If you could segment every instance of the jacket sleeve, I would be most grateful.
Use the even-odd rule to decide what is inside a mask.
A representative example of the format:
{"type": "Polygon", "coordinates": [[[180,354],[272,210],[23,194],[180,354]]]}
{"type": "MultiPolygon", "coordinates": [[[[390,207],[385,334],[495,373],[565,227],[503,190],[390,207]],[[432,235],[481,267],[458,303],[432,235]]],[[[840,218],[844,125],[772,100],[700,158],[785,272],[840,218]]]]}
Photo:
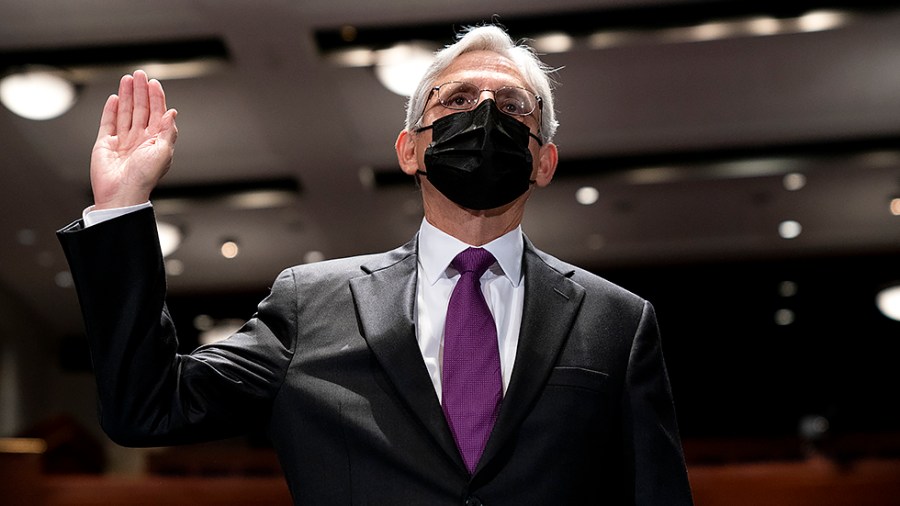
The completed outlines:
{"type": "Polygon", "coordinates": [[[271,402],[281,384],[291,359],[296,313],[293,309],[295,285],[290,271],[283,272],[276,281],[269,296],[261,302],[255,316],[230,338],[217,344],[201,347],[189,355],[178,355],[176,332],[165,303],[166,281],[152,209],[146,209],[87,228],[78,221],[59,231],[58,235],[71,269],[82,311],[98,388],[101,426],[114,441],[125,446],[154,446],[203,441],[236,435],[267,421],[271,402]]]}
{"type": "Polygon", "coordinates": [[[636,506],[671,506],[692,505],[692,498],[681,444],[679,436],[671,390],[661,348],[657,323],[653,307],[645,301],[643,311],[632,345],[627,368],[623,396],[624,450],[631,473],[634,502],[636,506]]]}

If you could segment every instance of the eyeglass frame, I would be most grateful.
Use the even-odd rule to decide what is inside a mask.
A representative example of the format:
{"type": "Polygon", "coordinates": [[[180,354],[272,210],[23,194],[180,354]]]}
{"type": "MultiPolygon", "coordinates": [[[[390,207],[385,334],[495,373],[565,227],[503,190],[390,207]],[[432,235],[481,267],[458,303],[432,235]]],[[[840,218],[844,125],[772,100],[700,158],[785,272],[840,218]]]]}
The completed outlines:
{"type": "MultiPolygon", "coordinates": [[[[530,112],[523,114],[511,114],[498,108],[502,113],[512,117],[519,117],[524,118],[533,115],[535,111],[543,111],[543,101],[542,97],[524,87],[511,85],[506,85],[494,90],[488,89],[478,89],[478,96],[469,108],[460,109],[447,106],[440,98],[438,93],[438,104],[447,109],[453,111],[470,111],[476,107],[481,94],[486,91],[491,92],[496,98],[496,93],[501,90],[508,88],[513,88],[522,90],[534,96],[536,101],[536,105],[530,112]]],[[[428,109],[428,103],[432,95],[439,91],[445,85],[454,83],[470,85],[477,89],[477,85],[464,81],[448,81],[430,89],[428,96],[425,101],[425,107],[419,121],[424,117],[425,113],[428,109]]],[[[537,121],[538,125],[538,131],[540,131],[540,121],[537,121]]]]}

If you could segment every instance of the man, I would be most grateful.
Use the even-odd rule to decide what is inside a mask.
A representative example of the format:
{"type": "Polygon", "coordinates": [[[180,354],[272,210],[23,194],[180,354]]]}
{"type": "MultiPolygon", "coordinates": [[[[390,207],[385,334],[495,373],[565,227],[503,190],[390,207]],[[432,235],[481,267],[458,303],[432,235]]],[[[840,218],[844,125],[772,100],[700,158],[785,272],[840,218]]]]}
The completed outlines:
{"type": "Polygon", "coordinates": [[[59,234],[73,272],[89,335],[101,402],[101,424],[113,440],[125,445],[164,445],[231,436],[256,427],[265,427],[277,451],[296,505],[579,505],[598,504],[680,505],[692,503],[654,313],[648,302],[598,277],[542,253],[519,230],[525,204],[534,188],[549,185],[557,165],[557,148],[550,142],[556,127],[547,70],[536,57],[495,26],[471,29],[441,52],[408,105],[407,124],[395,144],[401,169],[420,182],[425,212],[420,232],[410,243],[386,253],[299,266],[283,271],[253,318],[230,339],[178,356],[173,327],[165,306],[165,279],[148,194],[170,166],[176,134],[174,110],[167,110],[161,85],[141,72],[123,78],[118,92],[105,105],[91,166],[95,206],[59,234]]]}

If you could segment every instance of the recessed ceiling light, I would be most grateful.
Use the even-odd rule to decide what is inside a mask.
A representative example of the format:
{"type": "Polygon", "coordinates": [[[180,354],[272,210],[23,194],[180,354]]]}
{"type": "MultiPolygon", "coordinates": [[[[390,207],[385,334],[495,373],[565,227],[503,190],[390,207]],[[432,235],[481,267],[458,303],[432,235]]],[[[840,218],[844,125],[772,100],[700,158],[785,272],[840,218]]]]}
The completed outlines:
{"type": "Polygon", "coordinates": [[[891,199],[890,208],[891,213],[895,216],[900,216],[900,197],[896,198],[891,199]]]}
{"type": "Polygon", "coordinates": [[[198,342],[203,345],[210,344],[226,339],[241,329],[244,323],[242,319],[226,318],[227,319],[218,320],[209,328],[201,332],[198,336],[198,342]]]}
{"type": "Polygon", "coordinates": [[[801,189],[805,187],[807,179],[805,175],[801,173],[789,173],[784,176],[782,181],[785,189],[789,191],[796,191],[801,189]]]}
{"type": "Polygon", "coordinates": [[[536,51],[544,53],[559,53],[568,51],[574,46],[574,41],[572,37],[562,32],[554,32],[534,37],[532,45],[536,51]]]}
{"type": "Polygon", "coordinates": [[[785,326],[793,324],[795,320],[795,314],[792,310],[788,309],[778,309],[774,315],[775,323],[780,326],[785,326]]]}
{"type": "Polygon", "coordinates": [[[627,42],[629,37],[629,33],[622,31],[599,31],[592,34],[588,37],[588,46],[593,49],[605,49],[621,45],[627,42]]]}
{"type": "Polygon", "coordinates": [[[227,259],[232,259],[239,255],[239,249],[238,244],[234,241],[229,240],[222,243],[220,248],[220,252],[223,257],[227,259]]]}
{"type": "Polygon", "coordinates": [[[838,28],[846,24],[849,20],[849,14],[845,12],[830,10],[816,10],[808,13],[797,19],[798,27],[805,32],[812,32],[829,30],[838,28]]]}
{"type": "Polygon", "coordinates": [[[182,234],[179,228],[172,224],[165,222],[157,222],[157,227],[161,250],[164,258],[176,251],[180,244],[182,239],[182,234]]]}
{"type": "Polygon", "coordinates": [[[328,59],[338,65],[346,67],[367,67],[371,66],[375,63],[376,59],[375,53],[371,49],[362,47],[356,47],[336,50],[328,54],[328,59]]]}
{"type": "Polygon", "coordinates": [[[167,275],[175,276],[179,276],[184,273],[184,265],[182,261],[178,259],[171,258],[165,260],[165,271],[167,275]]]}
{"type": "Polygon", "coordinates": [[[745,25],[747,32],[753,35],[758,35],[762,36],[767,35],[775,35],[783,30],[782,22],[776,18],[763,16],[750,19],[745,21],[745,25]]]}
{"type": "Polygon", "coordinates": [[[193,324],[194,328],[200,331],[210,330],[215,324],[215,320],[210,316],[206,314],[198,314],[193,320],[193,324]]]}
{"type": "Polygon", "coordinates": [[[576,200],[579,204],[585,205],[589,205],[593,204],[597,202],[599,198],[599,191],[594,187],[589,186],[585,186],[578,189],[575,196],[576,200]]]}
{"type": "Polygon", "coordinates": [[[340,33],[342,40],[346,42],[350,42],[354,41],[357,37],[358,31],[355,26],[351,25],[345,25],[340,28],[340,33]]]}
{"type": "Polygon", "coordinates": [[[37,235],[33,229],[22,229],[17,232],[17,239],[20,244],[26,246],[31,246],[36,243],[37,235]]]}
{"type": "Polygon", "coordinates": [[[296,193],[288,190],[253,190],[244,192],[240,192],[227,196],[224,200],[232,207],[238,209],[269,209],[288,206],[295,201],[296,193]]]}
{"type": "Polygon", "coordinates": [[[0,100],[9,110],[22,117],[34,120],[46,120],[58,117],[66,112],[74,105],[76,98],[76,90],[74,84],[61,76],[58,72],[42,69],[38,69],[8,75],[0,79],[0,100]]]}
{"type": "Polygon", "coordinates": [[[399,43],[387,49],[379,50],[375,53],[376,61],[374,70],[377,78],[387,89],[399,95],[410,96],[414,91],[422,77],[434,60],[434,52],[423,43],[414,43],[399,43]]]}
{"type": "Polygon", "coordinates": [[[74,283],[72,275],[69,271],[60,271],[55,275],[54,280],[57,286],[61,288],[68,288],[72,287],[74,283]]]}
{"type": "Polygon", "coordinates": [[[780,223],[778,228],[779,234],[782,238],[787,239],[792,239],[798,237],[802,231],[802,227],[800,223],[796,221],[792,220],[787,220],[780,223]]]}
{"type": "Polygon", "coordinates": [[[792,297],[797,294],[798,288],[798,283],[791,281],[782,281],[779,285],[778,291],[780,296],[785,297],[792,297]]]}
{"type": "Polygon", "coordinates": [[[376,182],[376,178],[374,169],[370,165],[366,165],[361,167],[358,171],[358,177],[361,184],[364,188],[371,189],[375,187],[376,182]]]}
{"type": "Polygon", "coordinates": [[[699,41],[706,41],[726,38],[735,34],[735,27],[734,23],[728,22],[711,22],[698,25],[690,28],[690,36],[692,40],[699,41]]]}
{"type": "Polygon", "coordinates": [[[898,284],[884,289],[879,292],[876,297],[876,304],[880,311],[886,316],[894,320],[900,321],[900,284],[898,284]]]}
{"type": "Polygon", "coordinates": [[[325,259],[325,255],[321,252],[316,250],[310,250],[305,254],[303,258],[305,263],[314,263],[322,261],[325,259]]]}

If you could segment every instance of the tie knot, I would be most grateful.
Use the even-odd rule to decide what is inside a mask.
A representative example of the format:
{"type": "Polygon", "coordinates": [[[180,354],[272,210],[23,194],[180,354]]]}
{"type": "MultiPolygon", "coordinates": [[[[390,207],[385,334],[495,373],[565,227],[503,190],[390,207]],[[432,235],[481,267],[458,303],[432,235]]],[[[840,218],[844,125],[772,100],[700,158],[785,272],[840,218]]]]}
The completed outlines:
{"type": "Polygon", "coordinates": [[[481,248],[474,248],[470,247],[458,254],[451,263],[454,268],[461,273],[472,272],[476,278],[480,278],[495,261],[494,257],[488,250],[481,248]]]}

